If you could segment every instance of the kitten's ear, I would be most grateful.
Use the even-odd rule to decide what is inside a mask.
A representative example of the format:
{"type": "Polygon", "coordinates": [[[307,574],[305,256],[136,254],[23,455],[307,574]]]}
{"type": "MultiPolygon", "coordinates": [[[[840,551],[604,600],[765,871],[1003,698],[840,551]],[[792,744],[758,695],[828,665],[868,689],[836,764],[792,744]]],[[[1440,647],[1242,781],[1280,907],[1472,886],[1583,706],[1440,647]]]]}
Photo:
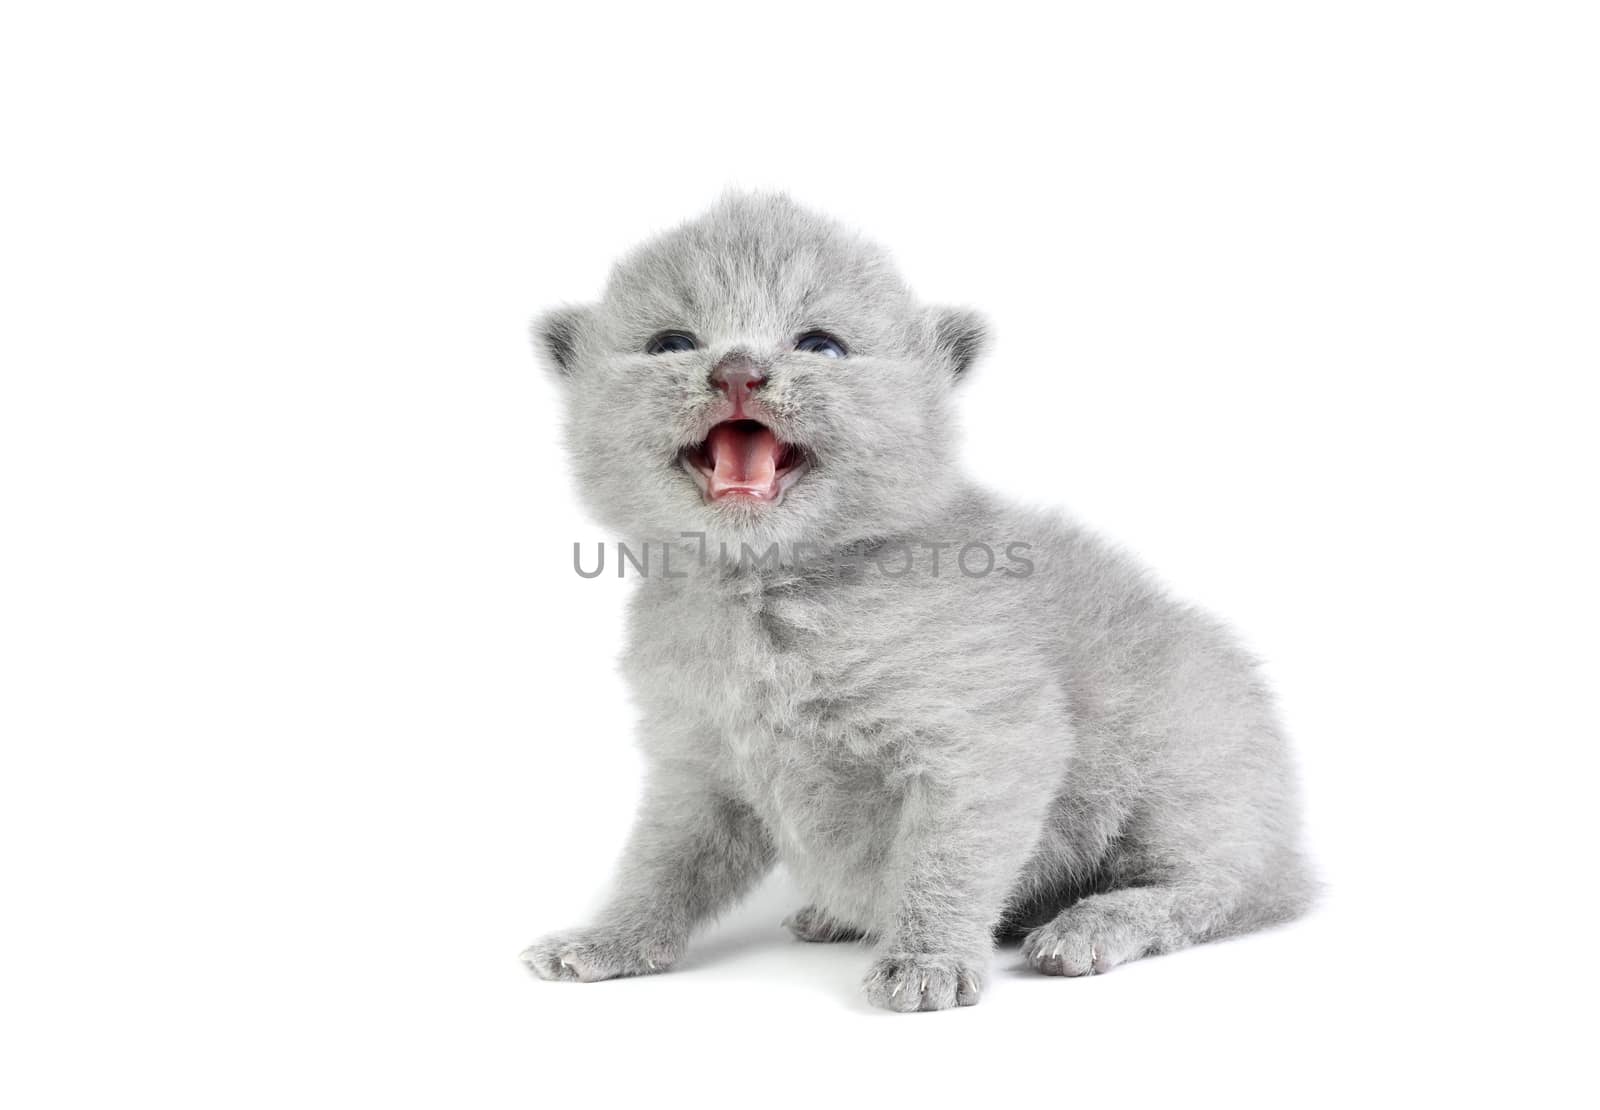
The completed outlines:
{"type": "Polygon", "coordinates": [[[953,376],[958,380],[964,377],[988,346],[988,325],[982,315],[972,309],[939,307],[931,310],[931,337],[935,353],[950,369],[953,376]]]}
{"type": "Polygon", "coordinates": [[[591,312],[589,308],[581,306],[564,306],[546,312],[536,319],[532,327],[532,335],[537,353],[541,360],[556,377],[565,379],[572,373],[591,312]]]}

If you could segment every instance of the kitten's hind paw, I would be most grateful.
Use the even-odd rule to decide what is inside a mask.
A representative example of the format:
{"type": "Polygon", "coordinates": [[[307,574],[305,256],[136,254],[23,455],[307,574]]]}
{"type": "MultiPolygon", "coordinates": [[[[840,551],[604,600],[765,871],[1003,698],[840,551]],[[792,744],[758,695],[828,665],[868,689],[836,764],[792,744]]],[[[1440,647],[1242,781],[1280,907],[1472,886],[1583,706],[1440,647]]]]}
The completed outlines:
{"type": "Polygon", "coordinates": [[[1056,918],[1032,931],[1024,940],[1020,952],[1027,965],[1046,975],[1074,977],[1102,974],[1119,965],[1137,959],[1157,949],[1153,921],[1160,921],[1170,897],[1158,887],[1128,889],[1089,897],[1062,911],[1056,918]]]}
{"type": "Polygon", "coordinates": [[[910,954],[883,958],[873,966],[863,983],[863,989],[872,1004],[897,1012],[928,1011],[975,1005],[979,1000],[982,987],[981,976],[977,967],[948,956],[910,954]]]}
{"type": "Polygon", "coordinates": [[[657,941],[641,940],[620,932],[601,928],[565,932],[545,937],[522,952],[520,958],[533,973],[543,979],[590,982],[626,976],[651,974],[668,970],[679,954],[672,946],[657,941]]]}
{"type": "Polygon", "coordinates": [[[827,943],[859,940],[864,935],[859,930],[835,921],[815,905],[808,905],[794,912],[783,923],[799,940],[816,943],[827,943]]]}

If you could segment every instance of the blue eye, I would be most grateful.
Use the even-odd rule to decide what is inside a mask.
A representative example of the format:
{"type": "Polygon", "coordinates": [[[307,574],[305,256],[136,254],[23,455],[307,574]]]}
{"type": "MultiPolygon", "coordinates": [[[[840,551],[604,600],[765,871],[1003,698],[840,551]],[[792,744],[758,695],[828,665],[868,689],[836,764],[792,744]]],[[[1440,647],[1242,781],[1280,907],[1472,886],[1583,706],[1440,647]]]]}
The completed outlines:
{"type": "Polygon", "coordinates": [[[842,343],[834,337],[824,332],[811,332],[801,337],[795,344],[796,350],[819,355],[826,358],[841,359],[846,357],[846,351],[842,343]]]}
{"type": "Polygon", "coordinates": [[[653,355],[688,352],[698,348],[695,339],[687,333],[672,331],[659,334],[651,339],[647,347],[647,353],[653,355]]]}

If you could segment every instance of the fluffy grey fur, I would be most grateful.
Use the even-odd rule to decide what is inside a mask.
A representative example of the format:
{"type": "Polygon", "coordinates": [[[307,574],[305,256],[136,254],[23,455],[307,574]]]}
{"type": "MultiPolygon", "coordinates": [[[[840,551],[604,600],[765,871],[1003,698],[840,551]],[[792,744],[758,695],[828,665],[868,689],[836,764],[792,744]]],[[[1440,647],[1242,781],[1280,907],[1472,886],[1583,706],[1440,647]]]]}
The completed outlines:
{"type": "Polygon", "coordinates": [[[878,949],[863,986],[873,1004],[905,1012],[976,1003],[997,937],[1022,936],[1021,959],[1044,974],[1075,976],[1290,918],[1307,906],[1312,887],[1299,851],[1296,792],[1283,738],[1254,662],[1218,621],[1170,597],[1126,556],[1066,520],[1013,507],[962,478],[953,451],[952,395],[984,344],[982,321],[971,312],[920,306],[880,250],[781,196],[737,195],[622,260],[599,304],[552,311],[536,324],[536,341],[565,392],[568,443],[586,503],[619,539],[637,544],[705,532],[711,555],[681,578],[652,571],[632,596],[626,670],[640,708],[649,781],[609,902],[590,926],[545,937],[523,955],[540,977],[588,981],[667,970],[696,930],[782,860],[811,900],[785,923],[803,941],[871,939],[878,949]],[[709,502],[682,463],[729,404],[707,375],[732,357],[760,368],[763,420],[812,463],[778,503],[709,502]],[[951,560],[966,542],[1026,543],[1033,573],[960,574],[951,560]],[[894,549],[890,574],[790,553],[798,540],[831,553],[870,557],[894,549]],[[797,338],[821,328],[845,341],[843,360],[795,349],[797,338]],[[671,329],[694,336],[696,350],[646,354],[652,337],[671,329]],[[777,564],[720,555],[783,544],[777,564]]]}

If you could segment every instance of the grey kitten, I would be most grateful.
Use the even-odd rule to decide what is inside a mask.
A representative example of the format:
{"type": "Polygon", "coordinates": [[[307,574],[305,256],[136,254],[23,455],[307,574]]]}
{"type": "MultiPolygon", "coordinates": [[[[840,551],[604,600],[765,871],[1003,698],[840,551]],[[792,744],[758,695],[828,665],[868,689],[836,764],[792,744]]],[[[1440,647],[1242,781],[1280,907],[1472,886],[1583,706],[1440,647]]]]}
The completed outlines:
{"type": "Polygon", "coordinates": [[[1043,974],[1076,976],[1294,917],[1313,891],[1299,850],[1295,783],[1269,695],[1250,658],[1217,621],[1169,596],[1127,557],[1069,522],[1011,506],[966,481],[955,464],[953,394],[984,347],[984,323],[972,312],[919,305],[880,250],[778,195],[738,195],[623,259],[598,304],[549,312],[534,328],[540,349],[565,390],[567,441],[587,504],[648,566],[631,602],[626,672],[640,707],[649,781],[610,899],[592,925],[539,940],[522,957],[542,978],[590,981],[668,969],[695,930],[737,899],[781,859],[811,899],[785,923],[803,941],[872,939],[878,952],[863,986],[871,1002],[896,1011],[933,1010],[977,1002],[997,938],[1022,936],[1021,958],[1043,974]]]}

